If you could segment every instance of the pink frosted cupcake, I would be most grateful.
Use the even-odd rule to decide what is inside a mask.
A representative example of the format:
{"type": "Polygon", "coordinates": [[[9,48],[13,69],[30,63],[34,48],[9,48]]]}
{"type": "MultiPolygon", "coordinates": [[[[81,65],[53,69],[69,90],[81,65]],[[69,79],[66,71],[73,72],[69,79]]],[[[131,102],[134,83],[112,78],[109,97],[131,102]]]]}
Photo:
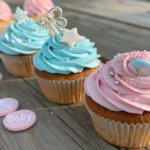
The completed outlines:
{"type": "Polygon", "coordinates": [[[86,100],[85,104],[89,113],[90,113],[94,126],[99,135],[110,143],[120,147],[131,148],[137,148],[146,147],[150,145],[150,52],[146,51],[134,51],[129,53],[119,54],[112,60],[108,62],[100,69],[89,76],[86,80],[85,84],[86,100]]]}
{"type": "Polygon", "coordinates": [[[5,1],[1,0],[0,1],[0,36],[1,34],[12,20],[12,13],[11,9],[7,3],[5,1]]]}
{"type": "Polygon", "coordinates": [[[24,5],[24,11],[25,9],[28,13],[28,16],[32,18],[37,18],[43,16],[53,7],[54,7],[54,5],[52,1],[50,0],[25,0],[24,5]]]}

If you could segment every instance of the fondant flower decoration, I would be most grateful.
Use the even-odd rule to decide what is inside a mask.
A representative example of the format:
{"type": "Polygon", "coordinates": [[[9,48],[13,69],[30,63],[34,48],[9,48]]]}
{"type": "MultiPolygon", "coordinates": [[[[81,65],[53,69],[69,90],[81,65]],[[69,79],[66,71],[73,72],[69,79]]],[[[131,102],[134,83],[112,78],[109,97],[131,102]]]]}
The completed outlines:
{"type": "Polygon", "coordinates": [[[27,11],[22,10],[22,9],[18,7],[17,6],[16,11],[13,15],[14,19],[18,22],[20,22],[28,18],[27,13],[27,11]]]}
{"type": "Polygon", "coordinates": [[[62,32],[62,29],[66,27],[67,23],[67,20],[66,19],[62,17],[62,9],[59,7],[56,6],[51,9],[50,10],[46,15],[45,17],[37,19],[37,24],[43,27],[44,28],[48,29],[50,34],[53,36],[57,34],[58,35],[61,30],[62,32]]]}
{"type": "Polygon", "coordinates": [[[78,34],[77,29],[78,28],[74,28],[70,30],[66,29],[63,30],[63,35],[61,39],[61,42],[64,43],[65,43],[71,47],[73,47],[75,43],[76,43],[82,40],[82,37],[78,34]]]}

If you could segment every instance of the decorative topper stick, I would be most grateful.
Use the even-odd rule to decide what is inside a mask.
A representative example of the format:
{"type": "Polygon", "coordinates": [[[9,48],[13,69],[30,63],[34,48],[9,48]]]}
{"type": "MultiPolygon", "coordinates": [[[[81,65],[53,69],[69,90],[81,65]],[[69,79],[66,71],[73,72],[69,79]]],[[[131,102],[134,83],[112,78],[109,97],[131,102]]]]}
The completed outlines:
{"type": "Polygon", "coordinates": [[[19,7],[17,7],[16,10],[15,14],[13,15],[14,19],[18,22],[20,22],[28,18],[27,13],[28,12],[23,10],[19,7]]]}
{"type": "Polygon", "coordinates": [[[45,17],[37,19],[37,24],[43,27],[44,28],[48,29],[50,34],[53,36],[56,34],[58,35],[61,30],[66,27],[67,23],[67,20],[66,19],[62,17],[62,9],[59,7],[56,6],[51,9],[50,10],[46,15],[45,17]]]}

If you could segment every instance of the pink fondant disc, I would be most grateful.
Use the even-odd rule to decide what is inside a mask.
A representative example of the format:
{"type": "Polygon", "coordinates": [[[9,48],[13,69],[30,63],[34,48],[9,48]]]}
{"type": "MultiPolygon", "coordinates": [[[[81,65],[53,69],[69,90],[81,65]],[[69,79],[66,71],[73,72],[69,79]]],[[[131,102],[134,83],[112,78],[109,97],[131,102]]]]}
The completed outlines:
{"type": "Polygon", "coordinates": [[[15,112],[14,112],[8,115],[4,118],[3,123],[5,127],[6,128],[11,131],[21,131],[26,129],[32,126],[36,121],[36,115],[33,111],[27,110],[20,110],[15,112]]]}
{"type": "Polygon", "coordinates": [[[12,98],[4,98],[0,99],[0,116],[4,116],[9,114],[17,110],[19,106],[19,104],[17,100],[12,98]]]}

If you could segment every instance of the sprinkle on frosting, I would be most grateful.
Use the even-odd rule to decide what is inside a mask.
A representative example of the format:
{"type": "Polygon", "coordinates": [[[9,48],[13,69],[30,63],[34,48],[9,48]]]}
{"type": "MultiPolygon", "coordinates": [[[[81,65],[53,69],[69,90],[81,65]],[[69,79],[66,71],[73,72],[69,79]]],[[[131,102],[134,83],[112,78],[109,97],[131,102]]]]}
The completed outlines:
{"type": "Polygon", "coordinates": [[[13,16],[16,21],[19,22],[23,21],[28,18],[27,13],[27,12],[22,10],[21,8],[17,7],[16,10],[15,14],[13,16]]]}
{"type": "Polygon", "coordinates": [[[150,56],[149,52],[144,50],[145,51],[134,51],[121,54],[117,54],[117,57],[118,61],[122,62],[123,61],[125,60],[123,59],[133,60],[131,59],[139,58],[143,58],[149,60],[150,60],[150,56]]]}
{"type": "Polygon", "coordinates": [[[11,55],[28,54],[32,54],[36,52],[38,50],[40,50],[45,41],[49,38],[49,34],[48,30],[41,28],[43,27],[38,26],[35,20],[28,18],[23,21],[19,22],[14,21],[9,24],[9,25],[3,33],[1,37],[0,38],[0,51],[6,54],[11,55]],[[40,29],[39,30],[37,33],[36,29],[40,29]]]}
{"type": "Polygon", "coordinates": [[[63,28],[65,28],[67,24],[67,20],[66,19],[62,17],[62,9],[59,7],[56,6],[51,9],[50,10],[45,17],[37,19],[37,24],[43,27],[44,28],[49,29],[50,33],[52,36],[59,35],[61,33],[63,33],[63,36],[62,36],[60,41],[63,43],[67,44],[68,46],[73,47],[74,45],[82,40],[82,38],[78,33],[77,28],[74,28],[70,30],[66,29],[63,28]],[[56,13],[57,11],[57,15],[55,17],[54,12],[56,13]]]}
{"type": "Polygon", "coordinates": [[[8,4],[3,0],[0,0],[0,20],[3,21],[7,22],[8,21],[12,18],[12,11],[8,4]]]}
{"type": "Polygon", "coordinates": [[[73,73],[77,73],[82,72],[84,68],[93,68],[97,67],[100,63],[100,60],[98,59],[100,56],[101,55],[97,54],[97,50],[94,46],[94,45],[95,44],[85,37],[82,37],[82,40],[74,45],[73,47],[69,47],[69,46],[65,44],[60,41],[63,35],[62,33],[59,35],[51,36],[48,41],[44,44],[41,50],[37,52],[37,53],[34,57],[33,61],[36,68],[41,71],[45,71],[49,73],[68,74],[73,73]]]}
{"type": "Polygon", "coordinates": [[[97,48],[95,48],[95,44],[85,37],[79,35],[76,28],[70,30],[66,29],[64,29],[67,24],[67,20],[66,19],[62,17],[62,12],[61,8],[55,6],[55,7],[51,9],[48,13],[45,18],[38,19],[37,22],[40,26],[44,27],[49,29],[51,35],[48,41],[45,42],[41,50],[35,55],[33,60],[34,64],[34,65],[38,70],[43,71],[50,73],[66,74],[83,72],[84,68],[94,68],[98,66],[99,66],[100,62],[99,58],[100,56],[97,52],[97,48]],[[52,12],[57,12],[57,15],[54,17],[52,12]]]}
{"type": "Polygon", "coordinates": [[[46,14],[49,10],[50,9],[53,7],[54,7],[54,5],[52,1],[50,0],[25,0],[24,3],[24,10],[25,10],[27,11],[29,16],[35,15],[42,16],[46,14]]]}
{"type": "Polygon", "coordinates": [[[91,97],[94,101],[104,107],[113,111],[124,111],[130,113],[141,114],[145,111],[149,111],[150,112],[150,78],[150,52],[146,51],[135,51],[131,52],[122,54],[118,54],[114,59],[106,63],[100,70],[100,74],[96,76],[95,80],[92,79],[92,74],[87,78],[85,82],[85,86],[86,94],[91,97]],[[119,69],[122,68],[122,70],[119,69]]]}

